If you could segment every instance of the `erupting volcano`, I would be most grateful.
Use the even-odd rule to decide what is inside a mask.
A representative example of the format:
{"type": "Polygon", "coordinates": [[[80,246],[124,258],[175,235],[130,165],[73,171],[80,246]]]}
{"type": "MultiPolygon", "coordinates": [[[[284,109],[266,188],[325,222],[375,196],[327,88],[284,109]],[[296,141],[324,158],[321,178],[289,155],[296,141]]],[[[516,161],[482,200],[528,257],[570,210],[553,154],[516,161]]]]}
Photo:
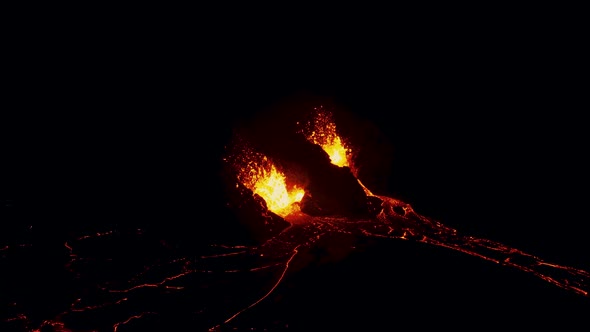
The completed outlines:
{"type": "MultiPolygon", "coordinates": [[[[146,328],[153,324],[168,326],[163,317],[187,329],[196,328],[210,331],[252,329],[270,330],[287,329],[291,321],[272,309],[272,303],[280,303],[278,291],[286,280],[322,264],[316,252],[325,252],[328,261],[342,261],[366,240],[413,242],[451,250],[529,275],[582,298],[589,298],[590,274],[585,270],[552,262],[498,242],[467,235],[434,219],[420,214],[411,205],[396,198],[375,194],[359,179],[354,156],[362,146],[355,146],[354,140],[341,136],[332,112],[318,105],[287,126],[266,130],[255,127],[236,128],[222,158],[223,196],[227,214],[210,216],[203,212],[201,223],[213,223],[225,218],[237,221],[239,234],[230,241],[192,247],[185,242],[175,243],[150,230],[112,227],[88,233],[71,233],[63,240],[64,263],[72,281],[81,292],[73,292],[70,302],[52,311],[52,317],[28,317],[26,306],[19,301],[5,303],[4,323],[31,331],[127,331],[146,328]],[[274,312],[276,316],[259,326],[252,317],[265,316],[264,310],[274,312]],[[181,309],[169,309],[179,302],[183,304],[181,309]],[[143,253],[140,260],[135,257],[137,249],[143,253]],[[255,312],[269,302],[268,306],[255,312]]],[[[26,242],[0,248],[4,263],[12,266],[9,261],[11,252],[31,250],[31,244],[26,242]]],[[[237,232],[229,228],[226,233],[237,232]]]]}
{"type": "MultiPolygon", "coordinates": [[[[313,117],[299,133],[311,144],[306,147],[304,143],[288,145],[302,147],[306,152],[274,151],[276,157],[290,159],[289,165],[299,170],[290,172],[297,182],[297,177],[306,179],[308,186],[303,187],[305,193],[300,203],[301,209],[290,209],[288,214],[284,206],[275,207],[273,195],[259,191],[257,185],[246,185],[253,193],[246,191],[240,195],[261,195],[269,210],[280,215],[290,223],[278,234],[268,238],[258,245],[251,248],[255,253],[269,262],[263,265],[282,264],[283,270],[267,293],[232,315],[220,325],[215,326],[212,331],[225,324],[230,324],[239,314],[256,305],[271,293],[289,270],[289,264],[301,249],[311,247],[324,236],[335,233],[350,234],[361,236],[415,241],[451,249],[505,266],[511,267],[536,276],[549,283],[588,298],[590,275],[587,271],[546,261],[541,258],[491,240],[464,235],[437,221],[417,213],[411,205],[393,198],[374,194],[359,181],[345,181],[356,176],[350,167],[350,155],[354,150],[344,145],[328,110],[318,106],[313,117]],[[326,176],[314,177],[318,168],[327,168],[332,172],[342,174],[327,181],[322,181],[323,186],[320,190],[312,183],[318,179],[326,180],[326,176]],[[309,157],[316,151],[313,146],[320,146],[325,154],[323,159],[321,155],[314,161],[304,159],[294,163],[295,155],[309,157]],[[341,197],[337,204],[325,197],[341,197]],[[325,160],[324,165],[319,164],[317,160],[325,160]]],[[[244,168],[244,160],[236,157],[228,159],[238,171],[238,182],[245,174],[261,172],[252,169],[266,169],[267,157],[257,157],[264,163],[253,164],[250,157],[244,168]]],[[[283,197],[293,197],[296,193],[288,193],[283,197]]],[[[278,187],[285,188],[286,183],[282,181],[278,187]]],[[[295,200],[290,200],[291,204],[295,204],[295,200]]],[[[282,175],[279,180],[286,180],[282,175]]]]}

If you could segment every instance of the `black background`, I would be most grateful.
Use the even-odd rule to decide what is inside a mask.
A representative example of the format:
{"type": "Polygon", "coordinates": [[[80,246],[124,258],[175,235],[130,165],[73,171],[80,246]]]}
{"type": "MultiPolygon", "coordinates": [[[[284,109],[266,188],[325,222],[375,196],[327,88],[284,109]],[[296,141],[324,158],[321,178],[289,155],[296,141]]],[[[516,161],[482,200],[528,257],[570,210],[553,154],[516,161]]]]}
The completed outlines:
{"type": "MultiPolygon", "coordinates": [[[[409,202],[418,213],[437,219],[463,233],[495,240],[559,264],[589,269],[587,234],[587,137],[583,63],[578,42],[547,24],[500,30],[496,24],[421,27],[417,25],[387,33],[364,33],[328,28],[326,33],[299,34],[297,30],[258,39],[259,31],[214,32],[131,28],[108,33],[99,28],[79,33],[71,26],[58,31],[34,29],[11,50],[9,85],[4,111],[6,182],[4,235],[31,223],[48,237],[63,237],[82,220],[161,227],[170,236],[186,237],[189,228],[197,242],[219,234],[219,226],[194,223],[220,207],[217,173],[221,155],[234,126],[269,112],[279,112],[284,103],[327,104],[376,129],[375,145],[364,147],[380,178],[368,176],[364,183],[376,192],[409,202]]],[[[325,290],[308,312],[301,308],[305,294],[292,301],[308,317],[330,303],[346,315],[326,316],[348,322],[385,321],[395,310],[420,317],[474,316],[482,320],[488,310],[495,317],[507,313],[490,302],[506,304],[513,318],[528,307],[538,309],[562,299],[565,308],[577,308],[578,302],[547,285],[500,272],[477,261],[418,248],[377,243],[365,256],[355,256],[333,270],[317,276],[299,276],[308,292],[325,290]],[[337,289],[323,288],[335,276],[349,275],[342,283],[373,284],[368,289],[350,288],[350,301],[331,303],[337,289]],[[390,307],[370,304],[378,291],[400,301],[390,307]],[[397,274],[387,262],[393,256],[406,272],[397,274]],[[368,271],[369,277],[351,278],[359,270],[368,271]],[[399,309],[404,300],[416,310],[399,309]],[[411,302],[413,290],[424,300],[411,302]],[[351,320],[353,311],[366,319],[351,320]],[[397,249],[415,253],[404,257],[397,249]]],[[[312,317],[300,324],[313,324],[312,317]]]]}

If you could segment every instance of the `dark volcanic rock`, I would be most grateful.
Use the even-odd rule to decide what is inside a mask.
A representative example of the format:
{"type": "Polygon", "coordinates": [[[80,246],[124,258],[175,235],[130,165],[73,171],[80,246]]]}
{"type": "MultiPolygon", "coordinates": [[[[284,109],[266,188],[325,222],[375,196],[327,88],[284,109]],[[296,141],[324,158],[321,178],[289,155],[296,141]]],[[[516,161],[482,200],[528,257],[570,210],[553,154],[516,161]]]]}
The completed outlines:
{"type": "Polygon", "coordinates": [[[312,215],[356,215],[368,213],[367,197],[363,190],[349,168],[329,165],[325,167],[319,167],[310,171],[312,180],[306,189],[306,196],[304,201],[302,201],[302,211],[312,215]]]}
{"type": "Polygon", "coordinates": [[[268,209],[266,203],[263,198],[253,192],[240,183],[236,183],[234,186],[228,187],[228,207],[234,214],[235,220],[238,224],[240,228],[246,231],[243,235],[246,240],[256,243],[261,243],[269,239],[290,225],[288,222],[268,209]]]}

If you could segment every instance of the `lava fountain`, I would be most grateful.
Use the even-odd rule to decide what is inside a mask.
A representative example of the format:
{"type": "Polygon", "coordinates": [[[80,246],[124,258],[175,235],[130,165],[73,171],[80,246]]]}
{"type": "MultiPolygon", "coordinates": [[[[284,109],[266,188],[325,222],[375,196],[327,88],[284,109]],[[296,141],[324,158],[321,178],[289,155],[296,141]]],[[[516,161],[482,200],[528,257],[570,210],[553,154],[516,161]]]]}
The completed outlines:
{"type": "Polygon", "coordinates": [[[269,158],[260,152],[256,151],[246,143],[243,142],[239,143],[239,154],[228,157],[236,159],[232,161],[235,165],[239,165],[237,171],[237,179],[247,188],[257,195],[264,199],[268,209],[280,216],[284,217],[298,210],[297,203],[301,201],[305,193],[303,189],[297,185],[293,184],[288,185],[285,176],[269,158]]]}
{"type": "Polygon", "coordinates": [[[346,166],[351,167],[351,156],[352,150],[343,141],[338,133],[333,117],[333,114],[321,106],[314,108],[313,118],[305,122],[302,128],[299,129],[299,133],[305,136],[307,140],[322,147],[322,148],[328,155],[333,164],[341,167],[346,166]]]}

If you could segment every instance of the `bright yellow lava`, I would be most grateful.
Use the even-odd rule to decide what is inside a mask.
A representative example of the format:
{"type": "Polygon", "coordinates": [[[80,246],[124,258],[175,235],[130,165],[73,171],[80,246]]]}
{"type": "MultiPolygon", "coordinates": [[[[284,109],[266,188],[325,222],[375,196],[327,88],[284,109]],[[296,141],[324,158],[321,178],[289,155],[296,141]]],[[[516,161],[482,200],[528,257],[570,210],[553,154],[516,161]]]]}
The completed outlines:
{"type": "Polygon", "coordinates": [[[252,190],[263,198],[267,204],[268,209],[283,217],[293,212],[297,209],[294,203],[301,201],[304,195],[303,189],[295,187],[289,191],[287,188],[284,174],[283,174],[276,169],[274,165],[270,165],[270,171],[263,171],[261,175],[256,180],[252,190]]]}
{"type": "MultiPolygon", "coordinates": [[[[254,151],[247,146],[243,146],[240,152],[238,163],[244,166],[239,173],[238,178],[245,186],[264,199],[269,210],[283,217],[300,210],[297,203],[301,201],[305,193],[303,189],[295,186],[288,187],[286,178],[266,156],[254,151]]],[[[320,146],[328,155],[333,165],[341,167],[351,167],[350,163],[351,151],[339,136],[331,113],[322,107],[314,108],[315,112],[314,120],[307,122],[300,132],[312,143],[320,146]]]]}
{"type": "Polygon", "coordinates": [[[321,145],[323,149],[329,156],[332,163],[336,165],[341,167],[345,166],[349,166],[348,163],[347,153],[348,149],[345,148],[341,141],[340,137],[336,136],[327,143],[321,145]]]}
{"type": "Polygon", "coordinates": [[[321,107],[314,109],[317,111],[312,122],[308,123],[306,128],[304,128],[302,132],[305,136],[307,140],[322,147],[323,150],[329,155],[331,162],[335,165],[342,167],[346,166],[350,168],[349,158],[351,150],[344,144],[337,132],[335,123],[333,121],[331,113],[321,107]]]}
{"type": "Polygon", "coordinates": [[[289,186],[286,180],[286,176],[264,155],[244,145],[240,151],[239,160],[236,160],[237,164],[243,165],[238,173],[238,180],[254,193],[263,198],[266,203],[268,209],[281,217],[285,217],[290,214],[299,210],[299,205],[296,203],[301,201],[305,193],[303,189],[294,185],[289,186]]]}

